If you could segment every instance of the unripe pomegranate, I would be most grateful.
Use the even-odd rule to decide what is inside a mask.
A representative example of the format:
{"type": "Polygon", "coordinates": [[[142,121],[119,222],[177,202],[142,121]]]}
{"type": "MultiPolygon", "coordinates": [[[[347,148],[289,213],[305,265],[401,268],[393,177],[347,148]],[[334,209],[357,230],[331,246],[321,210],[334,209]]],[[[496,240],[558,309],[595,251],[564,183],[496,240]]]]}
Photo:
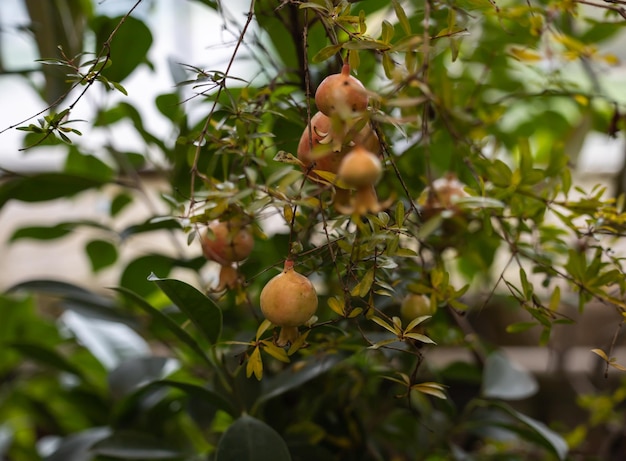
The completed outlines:
{"type": "Polygon", "coordinates": [[[229,265],[234,262],[240,262],[249,256],[253,249],[254,245],[254,239],[249,227],[236,220],[225,222],[215,220],[210,223],[207,231],[201,238],[202,251],[206,258],[217,262],[222,265],[229,265]]]}
{"type": "Polygon", "coordinates": [[[317,89],[315,95],[315,102],[319,110],[329,117],[336,113],[341,118],[345,120],[352,118],[367,109],[369,99],[367,91],[361,82],[350,74],[350,67],[347,60],[340,73],[327,76],[320,84],[317,89]]]}
{"type": "Polygon", "coordinates": [[[261,311],[267,320],[282,328],[277,343],[280,347],[295,342],[299,335],[298,326],[303,325],[313,316],[317,309],[318,299],[314,286],[309,279],[295,271],[291,260],[286,260],[284,266],[284,270],[269,281],[261,291],[260,300],[261,311]]]}
{"type": "Polygon", "coordinates": [[[436,307],[431,307],[430,299],[424,295],[412,293],[408,293],[402,301],[400,312],[402,320],[408,324],[408,323],[418,317],[428,315],[433,315],[436,311],[436,307]]]}
{"type": "Polygon", "coordinates": [[[337,175],[338,179],[348,186],[356,189],[355,195],[350,198],[350,205],[345,204],[345,196],[340,197],[342,201],[335,201],[335,208],[340,212],[346,214],[356,213],[361,215],[369,212],[376,213],[384,209],[383,205],[379,203],[375,188],[374,187],[381,178],[383,173],[382,164],[378,156],[377,156],[358,144],[343,160],[339,168],[337,175]]]}
{"type": "Polygon", "coordinates": [[[372,186],[378,183],[382,176],[382,165],[380,160],[377,156],[358,144],[345,156],[337,173],[339,178],[347,185],[358,189],[368,186],[372,186]]]}

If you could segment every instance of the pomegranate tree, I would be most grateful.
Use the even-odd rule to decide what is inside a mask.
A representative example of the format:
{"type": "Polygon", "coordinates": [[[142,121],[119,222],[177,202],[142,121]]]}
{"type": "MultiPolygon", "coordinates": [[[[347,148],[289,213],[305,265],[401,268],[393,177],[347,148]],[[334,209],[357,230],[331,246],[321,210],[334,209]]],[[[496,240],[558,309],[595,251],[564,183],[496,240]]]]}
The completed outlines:
{"type": "Polygon", "coordinates": [[[282,327],[276,345],[283,346],[293,343],[300,335],[298,327],[308,322],[317,310],[318,302],[316,290],[308,278],[295,271],[293,260],[287,260],[281,273],[272,278],[262,289],[260,297],[260,306],[264,317],[277,326],[282,327]]]}

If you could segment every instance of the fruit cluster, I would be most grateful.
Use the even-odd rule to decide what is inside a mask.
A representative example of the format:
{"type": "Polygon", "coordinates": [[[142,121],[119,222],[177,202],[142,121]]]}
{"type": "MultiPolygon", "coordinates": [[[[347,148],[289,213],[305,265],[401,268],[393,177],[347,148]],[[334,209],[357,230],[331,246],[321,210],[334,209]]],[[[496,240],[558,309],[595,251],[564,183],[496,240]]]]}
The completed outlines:
{"type": "Polygon", "coordinates": [[[368,118],[369,95],[362,83],[350,73],[350,66],[346,60],[340,73],[328,76],[320,84],[315,94],[315,102],[319,111],[311,119],[310,125],[306,127],[300,138],[297,154],[308,175],[317,179],[316,170],[336,174],[334,205],[339,212],[346,214],[364,214],[369,212],[376,213],[383,209],[377,198],[375,187],[382,177],[381,148],[380,141],[368,118]]]}

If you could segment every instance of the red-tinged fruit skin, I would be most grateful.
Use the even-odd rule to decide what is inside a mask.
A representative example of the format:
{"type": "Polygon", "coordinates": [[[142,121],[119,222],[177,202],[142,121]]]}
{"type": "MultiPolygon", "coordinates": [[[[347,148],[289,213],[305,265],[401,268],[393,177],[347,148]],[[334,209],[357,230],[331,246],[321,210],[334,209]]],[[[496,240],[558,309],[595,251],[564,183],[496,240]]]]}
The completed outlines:
{"type": "Polygon", "coordinates": [[[327,76],[320,84],[317,89],[315,95],[315,102],[319,111],[328,116],[335,114],[345,120],[356,116],[367,109],[369,101],[369,97],[365,88],[361,82],[350,74],[350,66],[346,61],[340,73],[327,76]]]}
{"type": "Polygon", "coordinates": [[[285,264],[284,271],[269,280],[261,291],[260,300],[261,310],[266,319],[278,326],[285,327],[295,327],[305,324],[315,313],[318,306],[318,299],[315,288],[308,278],[296,272],[293,267],[293,261],[287,260],[285,264]]]}
{"type": "Polygon", "coordinates": [[[223,222],[215,220],[211,222],[208,227],[208,231],[202,236],[201,241],[202,250],[204,255],[207,259],[215,261],[222,265],[228,265],[235,262],[241,262],[249,256],[254,247],[254,238],[248,226],[242,226],[234,222],[223,222]]]}

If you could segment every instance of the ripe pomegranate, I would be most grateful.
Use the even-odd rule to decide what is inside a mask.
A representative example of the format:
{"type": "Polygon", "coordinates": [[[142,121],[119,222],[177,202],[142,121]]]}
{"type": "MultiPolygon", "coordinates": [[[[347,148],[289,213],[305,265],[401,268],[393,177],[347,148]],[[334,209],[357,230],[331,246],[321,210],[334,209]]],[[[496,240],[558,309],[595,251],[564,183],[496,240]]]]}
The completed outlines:
{"type": "Polygon", "coordinates": [[[369,122],[355,134],[351,129],[344,130],[341,122],[339,125],[321,112],[317,112],[311,119],[312,133],[309,137],[309,126],[305,127],[298,145],[297,154],[300,161],[308,168],[315,162],[315,169],[337,173],[341,161],[354,145],[361,145],[372,152],[379,153],[381,149],[379,138],[369,122]]]}
{"type": "Polygon", "coordinates": [[[370,212],[376,213],[382,209],[382,205],[380,204],[374,187],[381,178],[383,173],[382,164],[378,156],[377,156],[358,144],[346,155],[342,161],[337,174],[338,179],[348,186],[356,189],[356,193],[350,200],[350,204],[346,206],[345,203],[335,203],[336,208],[342,213],[346,214],[350,214],[354,213],[363,214],[370,212]]]}
{"type": "Polygon", "coordinates": [[[426,188],[420,195],[417,201],[425,218],[427,219],[441,212],[448,210],[455,214],[461,211],[455,203],[461,198],[467,197],[470,195],[464,190],[465,186],[453,173],[449,173],[444,176],[433,181],[431,186],[426,188]]]}
{"type": "Polygon", "coordinates": [[[210,223],[206,232],[201,238],[202,251],[206,258],[215,261],[224,266],[229,265],[234,262],[240,262],[249,256],[253,249],[254,245],[254,240],[250,228],[238,220],[233,220],[225,222],[215,220],[210,223]]]}
{"type": "Polygon", "coordinates": [[[317,89],[315,95],[315,100],[318,110],[328,116],[336,114],[343,120],[347,120],[366,110],[369,102],[367,91],[361,82],[350,74],[350,67],[347,61],[344,64],[340,73],[327,76],[320,84],[317,89]]]}
{"type": "Polygon", "coordinates": [[[276,345],[283,346],[293,343],[299,336],[298,326],[303,325],[313,316],[317,309],[318,299],[314,286],[306,277],[298,273],[294,269],[292,260],[286,260],[284,266],[284,270],[269,281],[261,291],[260,300],[260,306],[263,314],[270,322],[282,328],[276,345]]]}
{"type": "Polygon", "coordinates": [[[408,323],[418,317],[428,315],[433,315],[436,311],[436,306],[431,306],[430,299],[424,295],[412,293],[408,293],[402,301],[400,312],[402,320],[408,324],[408,323]]]}

